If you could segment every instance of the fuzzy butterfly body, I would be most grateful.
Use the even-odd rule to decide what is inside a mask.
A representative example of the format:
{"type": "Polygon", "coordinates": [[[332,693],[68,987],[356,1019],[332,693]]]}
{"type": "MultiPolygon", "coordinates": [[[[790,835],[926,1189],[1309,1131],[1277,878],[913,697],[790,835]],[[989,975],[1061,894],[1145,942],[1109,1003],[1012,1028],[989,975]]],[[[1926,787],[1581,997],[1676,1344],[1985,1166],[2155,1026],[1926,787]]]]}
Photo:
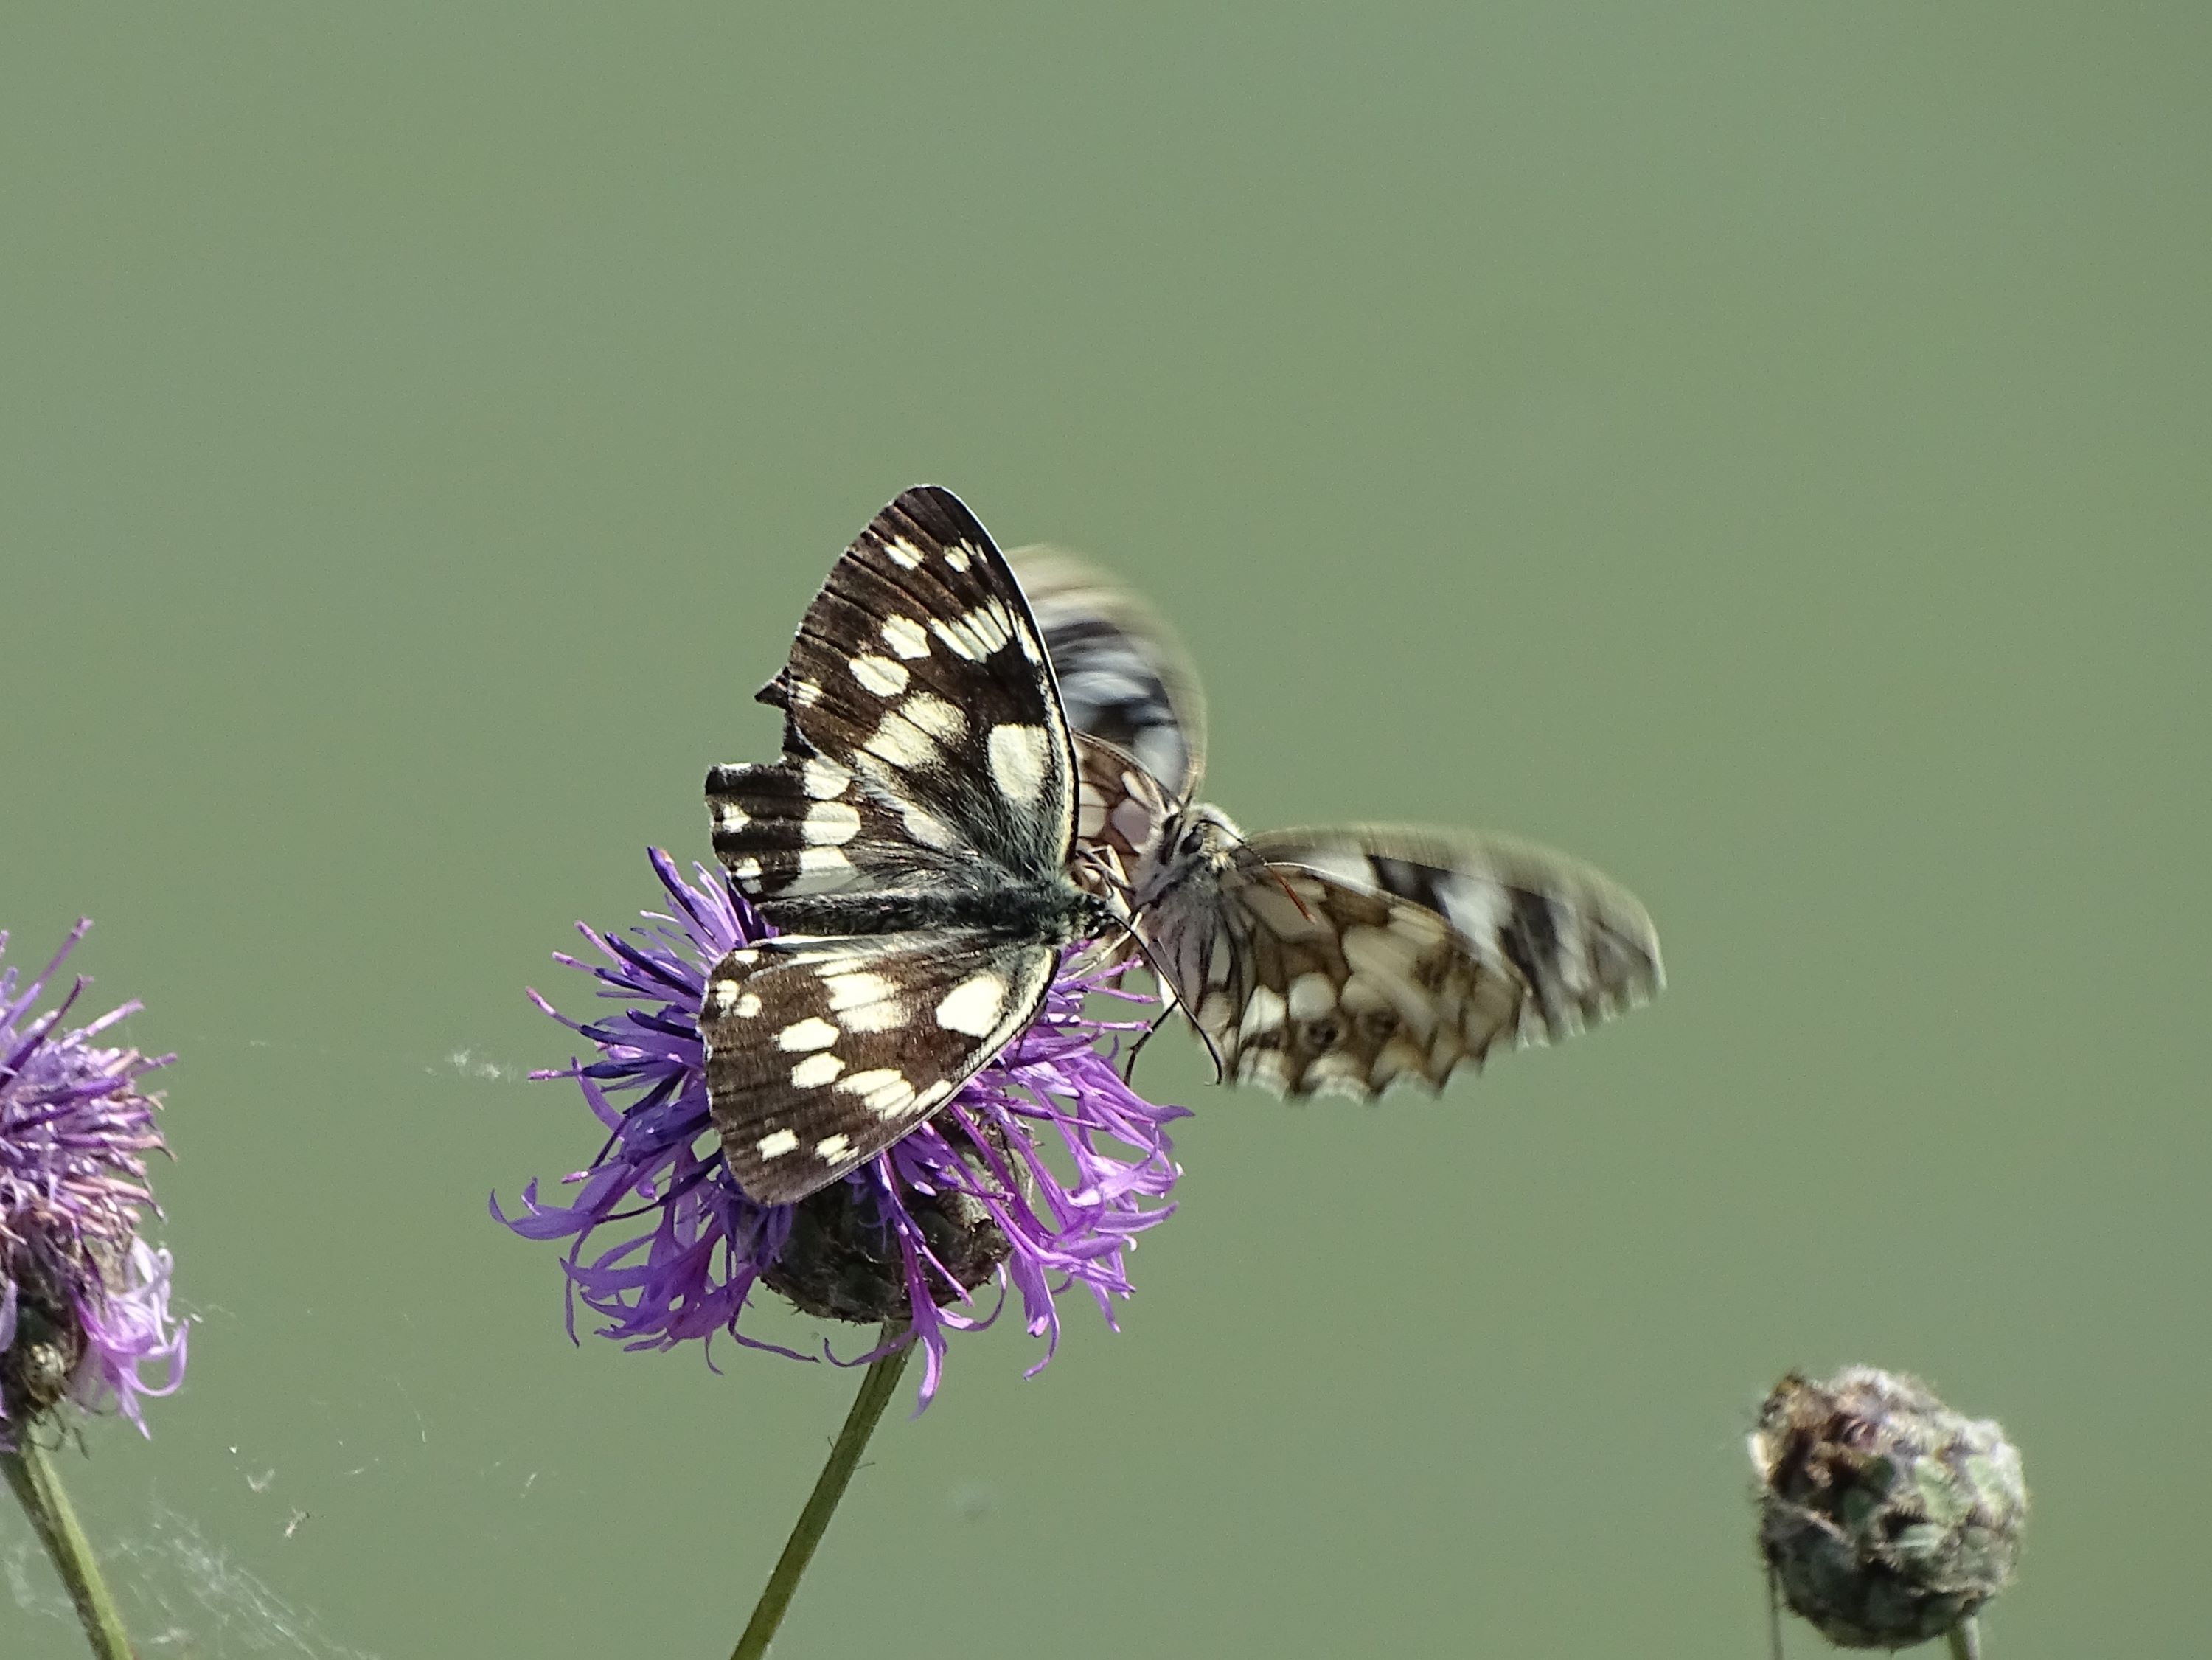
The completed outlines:
{"type": "Polygon", "coordinates": [[[1373,1096],[1401,1081],[1438,1088],[1461,1066],[1478,1067],[1495,1046],[1552,1043],[1650,999],[1664,982],[1656,933],[1641,903],[1602,875],[1565,856],[1506,838],[1406,827],[1358,826],[1277,831],[1246,839],[1219,810],[1196,800],[1206,745],[1195,678],[1176,642],[1137,601],[1060,553],[1016,552],[1017,572],[1048,597],[1037,607],[1049,654],[1060,669],[1078,755],[1079,836],[1097,863],[1113,870],[1155,968],[1232,1077],[1283,1093],[1373,1096]]]}
{"type": "Polygon", "coordinates": [[[925,1121],[1032,1021],[1046,999],[1062,947],[1114,928],[1111,905],[1069,878],[1079,794],[1071,733],[1036,623],[1012,572],[984,529],[950,491],[921,486],[897,497],[842,556],[804,617],[785,668],[759,696],[785,711],[784,756],[778,763],[714,767],[706,780],[714,848],[734,885],[780,933],[728,953],[710,970],[700,1018],[711,1116],[738,1183],[760,1203],[793,1203],[888,1148],[925,1121]]]}

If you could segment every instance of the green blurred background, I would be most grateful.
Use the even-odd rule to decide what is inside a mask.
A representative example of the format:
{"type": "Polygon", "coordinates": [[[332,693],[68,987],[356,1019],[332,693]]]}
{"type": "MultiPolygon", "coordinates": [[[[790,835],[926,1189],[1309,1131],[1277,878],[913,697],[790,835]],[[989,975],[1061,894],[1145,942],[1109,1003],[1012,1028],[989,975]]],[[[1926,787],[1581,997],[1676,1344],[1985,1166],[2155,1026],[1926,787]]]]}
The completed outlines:
{"type": "MultiPolygon", "coordinates": [[[[2208,1105],[2201,1062],[2207,813],[2212,13],[2202,5],[1692,4],[1031,9],[18,7],[0,31],[0,921],[33,964],[83,910],[98,999],[144,998],[131,1040],[174,1050],[161,1184],[193,1359],[149,1443],[103,1421],[64,1468],[118,1567],[149,1656],[726,1653],[851,1395],[851,1377],[738,1352],[634,1355],[563,1336],[556,1253],[496,1228],[485,1199],[584,1162],[597,1136],[573,1089],[520,1079],[570,1052],[521,988],[580,999],[547,954],[656,900],[645,846],[703,855],[702,767],[772,751],[775,722],[750,701],[835,553],[904,484],[951,484],[1004,540],[1085,548],[1152,593],[1190,639],[1212,694],[1215,798],[1250,827],[1356,816],[1509,827],[1600,862],[1660,919],[1673,987],[1655,1007],[1560,1051],[1510,1057],[1443,1100],[1292,1108],[1215,1088],[1187,1040],[1154,1046],[1150,1092],[1188,1102],[1181,1214],[1144,1241],[1119,1336],[1080,1306],[1048,1371],[1013,1323],[956,1347],[935,1409],[888,1422],[785,1631],[785,1655],[1759,1655],[1765,1640],[1741,1436],[1779,1371],[1861,1360],[1917,1371],[2022,1443],[2037,1504],[2021,1583],[1987,1621],[1992,1658],[2201,1653],[2208,1105]]],[[[0,1517],[0,1652],[82,1652],[20,1521],[0,1517]]]]}

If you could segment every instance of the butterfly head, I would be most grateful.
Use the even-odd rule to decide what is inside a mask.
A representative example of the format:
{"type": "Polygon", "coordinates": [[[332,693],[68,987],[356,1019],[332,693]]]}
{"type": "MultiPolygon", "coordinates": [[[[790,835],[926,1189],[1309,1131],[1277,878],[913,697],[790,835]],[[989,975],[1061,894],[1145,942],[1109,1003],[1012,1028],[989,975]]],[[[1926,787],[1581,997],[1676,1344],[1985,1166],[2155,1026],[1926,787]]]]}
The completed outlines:
{"type": "Polygon", "coordinates": [[[1133,906],[1139,911],[1165,895],[1194,881],[1207,885],[1217,884],[1231,869],[1252,856],[1235,824],[1216,808],[1196,802],[1166,819],[1154,851],[1136,873],[1130,889],[1133,906]]]}

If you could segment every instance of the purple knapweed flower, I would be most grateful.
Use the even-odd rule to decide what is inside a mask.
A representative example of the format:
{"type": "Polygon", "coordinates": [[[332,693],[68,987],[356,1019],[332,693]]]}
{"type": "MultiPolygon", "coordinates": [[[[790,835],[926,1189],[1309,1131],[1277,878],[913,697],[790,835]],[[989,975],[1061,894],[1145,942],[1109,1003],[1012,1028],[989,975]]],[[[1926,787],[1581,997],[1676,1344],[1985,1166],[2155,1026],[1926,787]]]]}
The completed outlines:
{"type": "Polygon", "coordinates": [[[55,1008],[32,1014],[47,984],[90,925],[81,920],[49,965],[25,987],[12,967],[0,972],[0,1447],[65,1396],[90,1411],[112,1406],[145,1432],[139,1398],[170,1395],[182,1382],[188,1329],[168,1311],[171,1256],[139,1238],[142,1209],[155,1209],[143,1155],[165,1146],[153,1118],[159,1101],[139,1092],[137,1079],[173,1059],[98,1045],[98,1036],[141,1007],[134,1000],[76,1029],[62,1024],[88,982],[80,976],[55,1008]],[[149,1383],[140,1368],[156,1360],[164,1365],[162,1382],[149,1383]]]}
{"type": "Polygon", "coordinates": [[[1178,1175],[1165,1127],[1186,1110],[1148,1104],[1128,1089],[1102,1047],[1144,1023],[1098,1021],[1084,1012],[1091,991],[1145,1001],[1111,986],[1119,973],[1063,970],[1036,1022],[931,1118],[881,1156],[795,1206],[764,1206],[746,1197],[730,1174],[710,1119],[697,1018],[708,969],[730,950],[771,932],[720,874],[697,866],[696,887],[656,848],[651,862],[673,906],[626,937],[578,927],[606,962],[556,957],[597,978],[599,995],[627,1004],[620,1013],[592,1022],[569,1021],[533,991],[538,1006],[595,1044],[599,1058],[535,1077],[574,1078],[610,1136],[592,1166],[565,1179],[579,1191],[568,1207],[540,1202],[535,1181],[525,1187],[520,1216],[493,1216],[526,1237],[573,1239],[565,1260],[573,1337],[576,1300],[604,1321],[598,1330],[632,1348],[661,1348],[725,1330],[743,1345],[811,1359],[738,1330],[755,1286],[766,1286],[810,1314],[857,1322],[899,1319],[926,1354],[921,1407],[937,1393],[948,1332],[989,1326],[1010,1289],[1019,1298],[1027,1329],[1048,1343],[1030,1376],[1048,1362],[1059,1335],[1058,1294],[1079,1286],[1113,1326],[1111,1299],[1131,1292],[1124,1260],[1136,1237],[1172,1212],[1164,1199],[1178,1175]],[[1000,1303],[975,1313],[975,1291],[995,1277],[1000,1303]],[[626,1225],[619,1243],[586,1256],[599,1231],[626,1225]]]}

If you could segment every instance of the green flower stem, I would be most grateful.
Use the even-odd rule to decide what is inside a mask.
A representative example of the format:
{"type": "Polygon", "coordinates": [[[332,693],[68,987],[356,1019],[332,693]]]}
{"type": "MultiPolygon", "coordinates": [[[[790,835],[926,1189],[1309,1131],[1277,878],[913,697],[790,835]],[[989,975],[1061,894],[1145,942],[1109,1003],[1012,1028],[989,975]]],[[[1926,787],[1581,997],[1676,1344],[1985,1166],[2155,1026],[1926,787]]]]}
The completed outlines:
{"type": "MultiPolygon", "coordinates": [[[[827,1528],[874,1429],[895,1392],[914,1347],[909,1343],[870,1364],[864,1375],[860,1390],[744,1631],[732,1652],[732,1660],[759,1660],[768,1653],[769,1645],[827,1528]]],[[[905,1334],[905,1323],[895,1320],[884,1325],[881,1341],[888,1344],[905,1334]]]]}
{"type": "Polygon", "coordinates": [[[1951,1628],[1947,1637],[1953,1660],[1980,1660],[1978,1621],[1970,1614],[1951,1628]]]}
{"type": "Polygon", "coordinates": [[[0,1452],[0,1468],[68,1590],[94,1654],[101,1660],[133,1660],[133,1654],[117,1608],[101,1575],[90,1545],[46,1454],[28,1433],[23,1433],[19,1450],[0,1452]]]}

